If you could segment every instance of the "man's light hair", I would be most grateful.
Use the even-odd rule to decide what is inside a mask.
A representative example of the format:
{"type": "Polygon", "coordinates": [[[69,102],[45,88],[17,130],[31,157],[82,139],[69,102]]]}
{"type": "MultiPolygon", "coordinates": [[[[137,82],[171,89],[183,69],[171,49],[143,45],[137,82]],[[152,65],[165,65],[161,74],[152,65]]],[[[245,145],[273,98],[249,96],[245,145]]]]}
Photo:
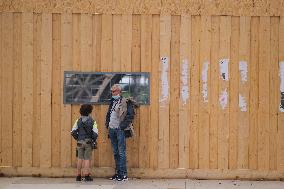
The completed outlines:
{"type": "Polygon", "coordinates": [[[121,89],[122,90],[120,85],[118,84],[114,84],[111,88],[112,92],[114,90],[119,90],[121,93],[121,89]]]}

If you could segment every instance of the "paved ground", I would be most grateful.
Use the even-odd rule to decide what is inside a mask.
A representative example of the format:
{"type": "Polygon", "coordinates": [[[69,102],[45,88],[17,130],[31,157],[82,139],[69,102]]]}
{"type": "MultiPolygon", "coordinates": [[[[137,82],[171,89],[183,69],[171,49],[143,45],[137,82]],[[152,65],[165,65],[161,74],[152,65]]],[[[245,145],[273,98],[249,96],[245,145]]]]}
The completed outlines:
{"type": "Polygon", "coordinates": [[[119,182],[106,180],[108,179],[97,178],[92,182],[82,182],[78,183],[72,178],[42,178],[20,177],[14,177],[10,178],[2,177],[0,179],[0,189],[89,189],[87,188],[94,189],[284,189],[284,182],[278,181],[243,181],[221,180],[199,180],[177,179],[161,179],[157,180],[143,179],[130,179],[129,181],[119,182]]]}

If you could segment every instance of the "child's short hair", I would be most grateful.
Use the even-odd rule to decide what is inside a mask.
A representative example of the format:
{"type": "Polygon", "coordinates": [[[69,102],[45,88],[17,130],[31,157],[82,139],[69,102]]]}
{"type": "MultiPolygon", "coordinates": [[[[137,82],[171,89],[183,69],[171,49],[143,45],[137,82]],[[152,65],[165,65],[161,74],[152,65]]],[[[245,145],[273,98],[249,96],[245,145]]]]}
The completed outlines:
{"type": "Polygon", "coordinates": [[[81,116],[88,116],[91,112],[92,114],[93,106],[90,104],[83,104],[82,106],[81,104],[80,111],[81,116]]]}

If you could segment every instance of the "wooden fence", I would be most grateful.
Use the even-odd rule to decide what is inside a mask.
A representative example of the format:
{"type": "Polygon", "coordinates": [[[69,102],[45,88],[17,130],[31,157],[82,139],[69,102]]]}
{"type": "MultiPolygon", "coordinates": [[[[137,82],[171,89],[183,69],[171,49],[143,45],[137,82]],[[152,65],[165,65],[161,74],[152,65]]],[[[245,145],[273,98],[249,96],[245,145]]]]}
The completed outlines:
{"type": "MultiPolygon", "coordinates": [[[[75,120],[79,115],[79,105],[63,105],[63,71],[112,72],[150,72],[150,83],[151,102],[149,106],[142,106],[138,109],[135,121],[136,137],[127,141],[128,166],[130,170],[130,176],[144,177],[197,178],[264,178],[278,179],[284,177],[284,115],[279,108],[281,96],[280,87],[284,81],[283,74],[281,79],[280,68],[284,60],[284,16],[208,16],[166,15],[152,14],[146,15],[116,14],[46,13],[21,13],[1,12],[0,17],[0,66],[1,99],[0,120],[0,172],[7,175],[30,175],[39,174],[47,176],[70,176],[75,174],[75,141],[71,138],[70,131],[75,120]]],[[[104,124],[107,105],[95,105],[93,114],[99,125],[98,148],[93,155],[94,175],[99,176],[111,175],[114,164],[111,147],[104,124]]]]}

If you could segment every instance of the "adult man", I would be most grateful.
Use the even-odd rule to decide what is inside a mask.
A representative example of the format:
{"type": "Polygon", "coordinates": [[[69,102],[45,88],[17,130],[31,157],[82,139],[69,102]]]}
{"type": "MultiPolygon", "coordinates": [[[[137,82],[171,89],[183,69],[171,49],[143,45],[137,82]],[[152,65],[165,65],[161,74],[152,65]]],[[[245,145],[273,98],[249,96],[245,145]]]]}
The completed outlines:
{"type": "Polygon", "coordinates": [[[128,180],[126,158],[126,140],[124,130],[130,123],[134,117],[134,113],[128,111],[126,99],[121,96],[121,88],[119,84],[116,84],[111,87],[112,96],[107,114],[106,115],[106,120],[105,125],[109,132],[109,137],[111,141],[115,163],[115,174],[109,179],[113,180],[122,181],[128,180]]]}

